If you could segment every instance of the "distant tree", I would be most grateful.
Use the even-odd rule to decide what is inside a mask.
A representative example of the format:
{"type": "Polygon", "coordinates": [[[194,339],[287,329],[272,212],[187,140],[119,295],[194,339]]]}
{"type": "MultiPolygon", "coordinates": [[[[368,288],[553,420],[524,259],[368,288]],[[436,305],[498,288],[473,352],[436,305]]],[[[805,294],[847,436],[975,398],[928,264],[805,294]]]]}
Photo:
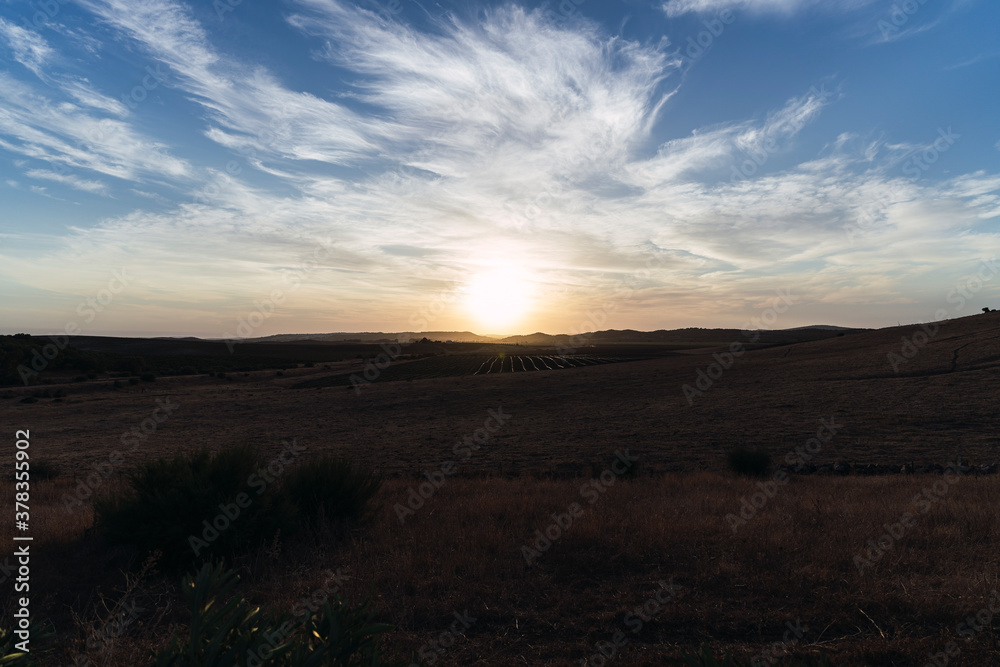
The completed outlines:
{"type": "Polygon", "coordinates": [[[988,307],[984,307],[982,310],[985,313],[994,312],[996,311],[990,311],[992,310],[988,307]]]}

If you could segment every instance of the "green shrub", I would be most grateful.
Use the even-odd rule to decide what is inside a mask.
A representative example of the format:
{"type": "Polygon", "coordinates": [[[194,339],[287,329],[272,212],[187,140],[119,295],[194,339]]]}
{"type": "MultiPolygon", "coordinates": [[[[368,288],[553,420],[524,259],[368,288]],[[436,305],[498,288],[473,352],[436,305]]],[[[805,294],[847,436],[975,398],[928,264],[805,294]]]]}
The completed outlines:
{"type": "Polygon", "coordinates": [[[327,600],[318,614],[308,613],[302,618],[273,614],[264,609],[251,606],[241,595],[232,593],[239,577],[219,565],[205,564],[196,574],[185,578],[181,587],[191,615],[189,635],[184,642],[175,636],[170,646],[153,655],[156,667],[228,667],[247,664],[264,664],[275,667],[301,667],[383,665],[377,640],[390,626],[373,623],[374,615],[365,603],[353,608],[338,598],[327,600]]]}
{"type": "Polygon", "coordinates": [[[38,402],[38,399],[32,396],[27,396],[18,401],[21,403],[29,404],[38,402]]]}
{"type": "Polygon", "coordinates": [[[766,451],[759,449],[753,449],[745,447],[737,447],[727,452],[727,463],[730,470],[738,474],[754,477],[762,477],[766,474],[771,464],[771,457],[766,451]]]}
{"type": "Polygon", "coordinates": [[[370,511],[369,503],[381,487],[382,479],[374,472],[355,465],[346,460],[324,455],[317,460],[296,467],[287,473],[281,483],[281,491],[288,501],[297,508],[301,519],[318,518],[320,510],[325,518],[331,520],[364,520],[370,511]]]}

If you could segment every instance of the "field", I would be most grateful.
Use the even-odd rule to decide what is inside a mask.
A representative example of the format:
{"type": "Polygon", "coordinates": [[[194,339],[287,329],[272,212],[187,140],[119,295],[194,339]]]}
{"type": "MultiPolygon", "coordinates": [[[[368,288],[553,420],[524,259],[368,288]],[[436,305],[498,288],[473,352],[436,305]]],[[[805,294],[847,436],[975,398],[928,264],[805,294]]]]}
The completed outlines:
{"type": "Polygon", "coordinates": [[[352,385],[352,381],[367,380],[383,382],[476,375],[495,375],[499,374],[556,370],[636,360],[636,356],[601,356],[581,354],[568,355],[552,354],[529,354],[523,355],[502,353],[498,355],[461,354],[436,356],[404,363],[388,364],[382,369],[374,362],[367,376],[365,372],[335,375],[306,380],[296,384],[293,388],[309,388],[352,385]]]}
{"type": "MultiPolygon", "coordinates": [[[[922,665],[941,655],[954,665],[995,665],[1000,652],[996,636],[1000,475],[976,473],[1000,460],[996,380],[1000,357],[1000,313],[943,322],[921,340],[919,327],[903,327],[752,349],[623,345],[560,355],[557,350],[449,348],[434,356],[398,359],[357,390],[332,379],[364,374],[379,346],[331,359],[316,357],[275,369],[165,376],[116,387],[112,378],[0,390],[0,410],[10,429],[31,429],[33,456],[53,464],[61,474],[34,486],[35,558],[31,561],[36,611],[56,623],[59,665],[86,653],[94,664],[134,665],[185,623],[174,578],[152,575],[129,590],[125,574],[139,567],[124,550],[109,550],[93,532],[89,501],[67,513],[64,498],[118,452],[123,460],[101,483],[105,492],[121,484],[124,472],[151,457],[208,446],[215,450],[252,442],[273,456],[291,439],[306,449],[301,465],[322,452],[335,452],[376,468],[387,477],[375,519],[345,536],[321,531],[262,548],[238,564],[250,599],[286,608],[324,586],[325,570],[349,573],[342,592],[350,598],[373,597],[380,619],[396,626],[385,638],[388,654],[402,659],[425,650],[425,664],[603,664],[594,654],[621,630],[627,639],[606,664],[658,665],[703,645],[747,659],[774,656],[786,661],[826,653],[843,664],[922,665]],[[776,476],[751,481],[726,472],[725,452],[737,445],[764,448],[777,463],[850,464],[850,474],[776,476]],[[142,609],[101,653],[85,641],[109,623],[109,608],[125,599],[142,609]],[[954,466],[947,474],[857,475],[860,465],[954,466]],[[450,463],[455,472],[426,495],[427,485],[450,463]],[[623,454],[631,461],[627,475],[609,472],[623,454]],[[466,612],[476,620],[450,634],[451,624],[466,612]],[[647,621],[634,612],[652,599],[647,621]],[[903,357],[905,340],[922,342],[903,357]],[[543,360],[550,370],[526,371],[543,360]]],[[[11,544],[12,515],[0,518],[0,538],[11,544]]],[[[0,493],[13,493],[5,477],[0,493]]]]}

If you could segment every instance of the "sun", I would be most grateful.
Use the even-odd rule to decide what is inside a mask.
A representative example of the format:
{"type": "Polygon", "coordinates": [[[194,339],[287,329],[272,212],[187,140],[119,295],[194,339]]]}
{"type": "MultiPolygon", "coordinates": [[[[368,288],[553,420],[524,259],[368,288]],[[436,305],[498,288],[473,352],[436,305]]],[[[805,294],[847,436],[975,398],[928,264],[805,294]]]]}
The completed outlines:
{"type": "Polygon", "coordinates": [[[532,309],[532,285],[524,276],[524,272],[511,268],[497,268],[478,273],[465,286],[464,307],[477,324],[488,329],[485,333],[513,333],[512,328],[521,323],[532,309]]]}

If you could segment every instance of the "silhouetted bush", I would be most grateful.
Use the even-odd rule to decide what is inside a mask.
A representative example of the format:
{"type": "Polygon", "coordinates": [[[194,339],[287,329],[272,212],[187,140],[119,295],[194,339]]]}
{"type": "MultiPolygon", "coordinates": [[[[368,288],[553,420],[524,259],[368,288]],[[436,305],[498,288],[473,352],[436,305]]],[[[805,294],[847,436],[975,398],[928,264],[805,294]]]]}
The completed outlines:
{"type": "Polygon", "coordinates": [[[369,503],[381,487],[382,479],[374,472],[345,460],[324,455],[318,459],[297,467],[286,473],[281,483],[283,495],[298,509],[302,520],[317,518],[321,509],[323,517],[329,520],[364,520],[370,510],[369,503]]]}
{"type": "Polygon", "coordinates": [[[127,489],[98,499],[95,503],[96,524],[112,543],[135,546],[144,556],[158,551],[162,553],[160,564],[169,569],[190,565],[213,556],[229,557],[275,532],[281,522],[272,509],[274,502],[274,486],[257,484],[256,471],[263,465],[258,453],[250,447],[235,447],[211,456],[207,449],[190,454],[179,454],[170,459],[159,459],[147,462],[129,475],[127,489]],[[239,506],[240,494],[250,501],[248,507],[239,506]]]}
{"type": "Polygon", "coordinates": [[[144,373],[140,375],[140,380],[146,382],[152,382],[156,380],[156,376],[151,373],[144,373]]]}
{"type": "Polygon", "coordinates": [[[129,475],[127,489],[113,491],[95,501],[96,524],[112,543],[134,546],[143,556],[160,552],[160,564],[168,569],[187,567],[212,558],[229,559],[278,535],[289,535],[320,515],[329,519],[360,520],[366,517],[369,502],[380,487],[381,479],[369,471],[345,461],[324,457],[315,462],[274,473],[273,462],[265,463],[256,448],[241,446],[211,454],[206,450],[148,462],[129,475]]]}
{"type": "Polygon", "coordinates": [[[760,477],[766,474],[771,463],[771,456],[766,452],[759,449],[752,449],[745,447],[738,447],[731,450],[727,453],[727,463],[730,470],[738,474],[754,477],[760,477]]]}

